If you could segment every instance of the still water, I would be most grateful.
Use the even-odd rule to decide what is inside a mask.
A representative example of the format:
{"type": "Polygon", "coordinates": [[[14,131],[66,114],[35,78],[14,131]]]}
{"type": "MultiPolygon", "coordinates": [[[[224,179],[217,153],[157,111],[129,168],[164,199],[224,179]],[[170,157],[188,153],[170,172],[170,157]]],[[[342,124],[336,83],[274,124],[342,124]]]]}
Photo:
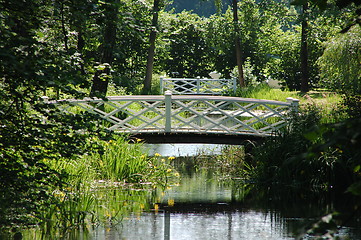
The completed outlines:
{"type": "Polygon", "coordinates": [[[214,144],[144,144],[144,149],[151,155],[155,155],[153,154],[158,153],[163,156],[186,157],[186,156],[209,155],[221,154],[222,153],[222,149],[228,145],[214,144]]]}
{"type": "MultiPolygon", "coordinates": [[[[245,189],[240,188],[238,184],[227,182],[221,183],[208,171],[201,171],[184,176],[179,186],[175,186],[165,191],[158,192],[161,201],[155,203],[152,211],[139,214],[133,214],[123,220],[121,224],[111,228],[98,227],[92,230],[92,239],[106,240],[111,239],[121,240],[126,239],[146,240],[150,239],[179,240],[241,239],[248,240],[278,240],[295,239],[305,226],[315,222],[322,216],[338,207],[336,203],[324,196],[324,198],[309,198],[305,196],[284,196],[284,200],[279,196],[267,197],[265,193],[250,192],[245,189]]],[[[361,239],[360,222],[355,221],[346,226],[340,226],[338,236],[347,239],[361,239]]],[[[316,239],[306,235],[301,239],[316,239]]],[[[338,202],[342,207],[347,202],[338,202]]]]}
{"type": "MultiPolygon", "coordinates": [[[[131,211],[121,221],[107,225],[92,226],[69,234],[65,234],[61,239],[128,240],[211,240],[215,239],[276,240],[296,239],[300,233],[305,233],[305,229],[330,212],[338,211],[352,215],[353,211],[348,208],[353,202],[348,198],[334,198],[333,194],[313,196],[287,192],[275,193],[254,190],[250,185],[238,180],[225,180],[222,175],[217,173],[215,169],[192,168],[188,167],[192,164],[192,155],[199,154],[209,155],[221,153],[224,146],[216,145],[205,145],[188,144],[168,145],[149,145],[145,146],[150,154],[158,153],[164,156],[174,156],[180,158],[174,164],[182,176],[179,183],[165,189],[155,189],[146,191],[114,189],[102,189],[97,192],[99,199],[104,197],[104,203],[110,199],[115,199],[115,206],[141,206],[137,210],[131,211]]],[[[337,236],[343,239],[361,239],[361,223],[359,217],[350,217],[348,221],[342,223],[338,228],[337,236]]],[[[303,235],[302,239],[317,239],[308,235],[303,235]]],[[[24,234],[25,239],[31,239],[24,234]]]]}

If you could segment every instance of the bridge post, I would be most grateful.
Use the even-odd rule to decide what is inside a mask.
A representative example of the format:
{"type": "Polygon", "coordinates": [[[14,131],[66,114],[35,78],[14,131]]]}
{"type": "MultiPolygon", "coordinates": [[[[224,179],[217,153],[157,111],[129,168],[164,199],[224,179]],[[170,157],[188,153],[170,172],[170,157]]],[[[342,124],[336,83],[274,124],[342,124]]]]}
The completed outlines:
{"type": "Polygon", "coordinates": [[[172,103],[171,105],[172,97],[172,91],[168,90],[166,91],[165,92],[165,132],[170,133],[171,131],[171,114],[172,108],[171,110],[172,103]]]}
{"type": "Polygon", "coordinates": [[[236,77],[232,77],[232,82],[233,94],[236,94],[237,88],[237,78],[236,77]]]}
{"type": "Polygon", "coordinates": [[[162,94],[164,90],[164,85],[163,87],[164,83],[163,80],[164,82],[164,77],[160,77],[160,94],[162,94]]]}
{"type": "Polygon", "coordinates": [[[200,90],[201,80],[199,76],[196,78],[197,90],[197,94],[200,94],[200,90]]]}
{"type": "Polygon", "coordinates": [[[298,112],[299,101],[300,100],[296,99],[289,97],[288,99],[287,97],[287,102],[291,104],[291,107],[294,112],[298,112]]]}

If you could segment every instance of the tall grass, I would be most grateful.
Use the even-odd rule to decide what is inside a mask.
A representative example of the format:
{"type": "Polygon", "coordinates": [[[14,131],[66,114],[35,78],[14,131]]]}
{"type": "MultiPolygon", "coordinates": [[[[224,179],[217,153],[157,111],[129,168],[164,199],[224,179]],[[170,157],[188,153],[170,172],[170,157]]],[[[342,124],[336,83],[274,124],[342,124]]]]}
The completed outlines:
{"type": "Polygon", "coordinates": [[[98,139],[101,148],[96,151],[91,151],[91,145],[89,153],[80,158],[67,161],[60,159],[56,161],[47,163],[54,169],[66,175],[66,188],[60,189],[55,189],[53,193],[53,204],[48,205],[43,207],[42,215],[39,217],[41,222],[40,226],[41,232],[49,235],[51,239],[59,239],[73,229],[78,228],[86,229],[93,224],[109,224],[120,221],[124,217],[133,212],[139,212],[150,208],[148,192],[153,190],[155,186],[164,188],[170,183],[178,180],[179,175],[173,168],[170,163],[173,158],[164,158],[158,155],[150,157],[145,153],[140,143],[129,144],[125,136],[114,135],[113,139],[106,141],[98,139]]]}
{"type": "Polygon", "coordinates": [[[269,138],[263,143],[255,148],[253,154],[256,161],[255,169],[253,177],[258,182],[262,184],[269,185],[297,186],[304,184],[305,181],[309,181],[309,177],[313,176],[316,169],[311,167],[312,163],[307,168],[307,164],[304,160],[299,160],[298,156],[303,153],[311,146],[311,142],[304,137],[304,133],[313,126],[319,123],[320,119],[319,112],[313,108],[300,114],[294,115],[291,124],[275,137],[269,138]]]}

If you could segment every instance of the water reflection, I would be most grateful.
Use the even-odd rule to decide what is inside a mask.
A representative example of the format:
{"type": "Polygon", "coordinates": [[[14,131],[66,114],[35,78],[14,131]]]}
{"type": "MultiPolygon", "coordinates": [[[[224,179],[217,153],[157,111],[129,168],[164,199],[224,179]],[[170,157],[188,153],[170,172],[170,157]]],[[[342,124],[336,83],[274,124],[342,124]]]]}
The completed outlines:
{"type": "MultiPolygon", "coordinates": [[[[266,192],[250,192],[240,184],[235,182],[223,182],[218,180],[208,171],[199,171],[193,174],[185,175],[180,185],[164,191],[157,191],[158,202],[153,202],[154,206],[150,212],[145,212],[139,215],[135,214],[128,217],[120,224],[112,228],[106,229],[99,227],[94,230],[95,239],[135,239],[144,240],[148,239],[183,240],[193,239],[197,240],[220,239],[245,239],[250,240],[257,239],[274,240],[295,239],[299,230],[308,223],[312,223],[320,216],[333,208],[325,198],[314,199],[310,196],[304,197],[299,195],[295,196],[285,194],[281,200],[278,195],[271,195],[266,192]]],[[[356,228],[344,227],[340,229],[340,236],[349,236],[353,239],[358,239],[361,235],[357,233],[356,228]]],[[[303,239],[315,239],[307,236],[303,239]]]]}
{"type": "MultiPolygon", "coordinates": [[[[90,226],[86,229],[75,229],[67,235],[46,237],[34,235],[31,231],[27,236],[24,232],[24,239],[56,239],[135,240],[169,239],[174,240],[245,239],[250,240],[257,239],[274,240],[295,239],[299,230],[316,220],[321,216],[334,210],[347,211],[340,208],[352,205],[346,200],[334,201],[330,195],[304,195],[300,193],[282,192],[278,193],[254,190],[246,185],[241,181],[225,181],[208,169],[187,167],[198,161],[186,162],[188,158],[179,158],[179,162],[173,163],[183,175],[180,184],[167,189],[149,189],[141,191],[137,189],[124,189],[116,187],[111,188],[103,187],[93,192],[99,206],[98,218],[108,219],[109,225],[90,226]],[[118,217],[123,218],[119,223],[112,221],[118,217]]],[[[198,146],[181,144],[174,145],[178,150],[170,150],[162,144],[154,147],[151,151],[167,156],[190,156],[193,148],[198,146]]],[[[352,239],[361,239],[360,220],[356,220],[339,229],[340,236],[348,236],[352,239]]],[[[210,149],[211,153],[221,150],[224,146],[218,144],[218,148],[206,144],[203,149],[210,149]]],[[[309,236],[303,239],[314,239],[309,236]]]]}
{"type": "Polygon", "coordinates": [[[168,213],[160,212],[146,213],[139,217],[135,217],[124,221],[122,225],[118,226],[116,230],[106,231],[100,228],[95,231],[96,239],[102,240],[109,239],[136,239],[140,240],[159,239],[191,240],[228,239],[245,239],[249,240],[258,239],[280,240],[287,239],[294,239],[287,231],[284,224],[274,222],[271,214],[254,211],[238,211],[236,212],[224,212],[204,214],[205,213],[168,213]]]}
{"type": "Polygon", "coordinates": [[[182,157],[202,155],[213,155],[220,154],[222,153],[222,149],[228,145],[214,144],[144,144],[145,151],[148,151],[149,155],[154,155],[155,153],[159,153],[163,156],[167,156],[182,157]]]}

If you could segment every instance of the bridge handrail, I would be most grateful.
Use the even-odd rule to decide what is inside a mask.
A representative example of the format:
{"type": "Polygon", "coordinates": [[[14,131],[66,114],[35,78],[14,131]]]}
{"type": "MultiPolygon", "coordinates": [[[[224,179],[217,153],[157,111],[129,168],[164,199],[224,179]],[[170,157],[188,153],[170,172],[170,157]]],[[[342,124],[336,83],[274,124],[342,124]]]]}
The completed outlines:
{"type": "Polygon", "coordinates": [[[108,129],[114,131],[134,134],[139,133],[182,133],[186,132],[193,133],[202,133],[207,134],[211,133],[236,135],[243,134],[262,136],[272,135],[278,130],[287,124],[289,112],[298,111],[298,99],[288,98],[286,102],[279,101],[221,96],[173,95],[169,90],[163,95],[139,95],[117,96],[109,96],[104,99],[98,98],[71,99],[47,101],[50,104],[57,104],[64,111],[74,112],[74,106],[78,108],[97,115],[104,119],[108,122],[108,129]]]}
{"type": "MultiPolygon", "coordinates": [[[[246,98],[238,97],[222,96],[200,95],[202,96],[196,95],[172,95],[172,100],[198,100],[221,101],[239,102],[250,103],[263,103],[272,105],[289,106],[291,105],[292,100],[298,100],[291,98],[286,98],[290,100],[290,101],[285,102],[273,100],[246,98]]],[[[165,95],[125,95],[123,96],[109,96],[104,98],[90,97],[86,97],[82,99],[69,99],[55,100],[47,101],[48,103],[55,104],[64,102],[65,103],[75,103],[92,102],[115,101],[159,101],[165,99],[165,95]]]]}
{"type": "Polygon", "coordinates": [[[173,94],[186,94],[209,95],[221,95],[230,91],[235,93],[237,88],[237,82],[235,78],[229,79],[220,79],[198,78],[170,78],[160,77],[160,90],[162,94],[168,90],[173,92],[173,94]]]}

